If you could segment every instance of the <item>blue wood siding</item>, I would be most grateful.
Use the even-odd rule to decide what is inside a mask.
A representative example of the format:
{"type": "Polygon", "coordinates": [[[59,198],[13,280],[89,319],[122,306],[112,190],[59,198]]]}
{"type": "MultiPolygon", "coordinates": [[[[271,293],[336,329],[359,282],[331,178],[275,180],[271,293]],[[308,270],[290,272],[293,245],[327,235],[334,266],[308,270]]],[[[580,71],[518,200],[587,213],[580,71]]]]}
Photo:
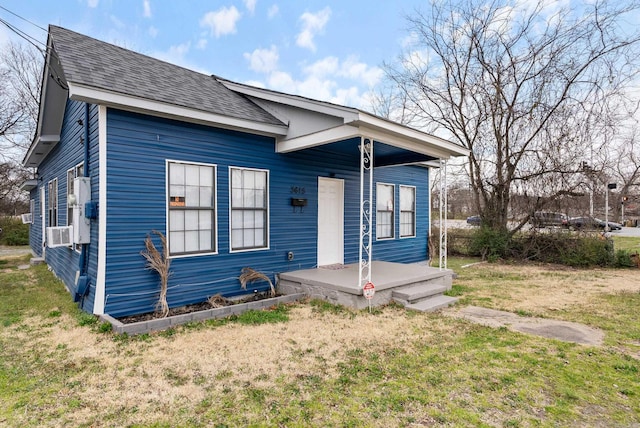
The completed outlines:
{"type": "MultiPolygon", "coordinates": [[[[67,226],[67,171],[71,168],[84,161],[84,131],[85,103],[67,100],[60,140],[38,168],[38,188],[31,191],[31,197],[35,199],[35,210],[34,221],[31,225],[30,232],[30,245],[36,254],[42,255],[42,226],[40,188],[44,186],[46,195],[44,203],[46,208],[49,195],[47,183],[57,177],[58,182],[58,226],[67,226]],[[82,125],[77,121],[82,120],[82,125]]],[[[65,284],[72,294],[75,293],[75,281],[76,273],[79,269],[79,253],[68,247],[46,248],[45,255],[45,260],[54,272],[65,284]]],[[[98,198],[98,141],[97,106],[90,106],[90,155],[89,168],[92,185],[92,197],[98,198]]],[[[92,225],[92,243],[89,247],[89,265],[88,274],[91,279],[92,288],[95,288],[95,276],[97,269],[97,223],[92,225]]],[[[81,307],[91,313],[93,304],[93,297],[89,296],[81,302],[81,307]]],[[[49,227],[47,215],[45,210],[45,226],[49,227]]]]}
{"type": "Polygon", "coordinates": [[[30,191],[30,199],[34,199],[34,211],[32,214],[32,222],[29,227],[29,244],[34,254],[40,258],[42,255],[42,218],[41,214],[40,191],[41,183],[43,182],[38,181],[38,186],[30,191]]]}
{"type": "MultiPolygon", "coordinates": [[[[288,154],[275,154],[275,141],[270,138],[108,109],[107,116],[107,203],[106,281],[105,312],[117,316],[153,311],[157,299],[159,286],[157,274],[145,268],[145,262],[140,253],[144,248],[144,238],[154,229],[166,234],[166,160],[217,164],[218,254],[172,258],[168,297],[170,307],[202,301],[217,293],[227,296],[243,294],[237,277],[243,267],[250,267],[268,275],[273,279],[278,272],[315,267],[317,258],[317,184],[319,176],[340,178],[345,180],[345,263],[355,262],[358,256],[359,204],[359,163],[358,140],[347,142],[353,146],[353,155],[345,155],[343,150],[314,149],[288,154]],[[229,166],[269,169],[270,243],[268,250],[229,253],[229,166]],[[290,206],[290,197],[305,197],[309,204],[301,211],[290,206]],[[294,252],[294,260],[290,262],[286,258],[289,251],[294,252]]],[[[399,239],[399,206],[396,202],[396,240],[374,242],[374,259],[411,263],[427,258],[428,202],[428,169],[419,167],[404,166],[375,169],[374,180],[396,184],[396,200],[399,201],[399,184],[417,186],[417,238],[399,239]]],[[[266,287],[264,283],[255,288],[262,290],[266,287]]]]}

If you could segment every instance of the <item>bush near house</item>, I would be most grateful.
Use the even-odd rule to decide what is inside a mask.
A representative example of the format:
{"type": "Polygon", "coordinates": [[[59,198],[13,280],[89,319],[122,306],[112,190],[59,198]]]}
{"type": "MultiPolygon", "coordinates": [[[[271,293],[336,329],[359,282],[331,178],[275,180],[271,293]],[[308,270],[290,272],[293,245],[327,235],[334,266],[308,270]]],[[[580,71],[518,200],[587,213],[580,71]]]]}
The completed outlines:
{"type": "Polygon", "coordinates": [[[5,216],[7,217],[0,217],[0,245],[20,246],[29,244],[29,224],[23,224],[20,218],[5,216]]]}
{"type": "Polygon", "coordinates": [[[599,234],[577,234],[564,231],[557,233],[524,233],[510,236],[505,232],[496,231],[488,228],[481,228],[474,230],[453,230],[448,232],[449,242],[448,248],[450,254],[455,255],[481,257],[485,260],[494,261],[501,259],[527,260],[548,263],[556,263],[574,267],[632,267],[631,253],[627,250],[615,250],[613,240],[604,238],[599,234]]]}

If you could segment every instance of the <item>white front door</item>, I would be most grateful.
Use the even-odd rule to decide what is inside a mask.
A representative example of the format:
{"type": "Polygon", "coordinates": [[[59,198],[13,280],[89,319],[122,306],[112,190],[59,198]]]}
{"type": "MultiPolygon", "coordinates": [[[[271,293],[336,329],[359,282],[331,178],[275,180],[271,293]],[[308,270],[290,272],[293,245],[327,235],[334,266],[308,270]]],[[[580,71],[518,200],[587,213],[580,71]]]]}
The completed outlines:
{"type": "Polygon", "coordinates": [[[319,177],[318,182],[318,253],[317,266],[323,266],[340,263],[344,263],[344,180],[319,177]]]}

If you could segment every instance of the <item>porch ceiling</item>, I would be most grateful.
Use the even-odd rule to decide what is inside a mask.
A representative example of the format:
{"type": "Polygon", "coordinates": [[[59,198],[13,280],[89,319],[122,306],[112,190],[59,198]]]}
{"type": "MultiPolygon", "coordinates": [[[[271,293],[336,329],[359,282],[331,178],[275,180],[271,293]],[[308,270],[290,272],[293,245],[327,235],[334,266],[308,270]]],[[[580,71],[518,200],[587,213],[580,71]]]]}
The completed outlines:
{"type": "MultiPolygon", "coordinates": [[[[436,160],[438,158],[414,152],[388,144],[374,141],[374,167],[380,167],[397,165],[416,164],[423,164],[423,163],[436,160]]],[[[353,157],[355,159],[359,159],[360,155],[359,145],[361,140],[359,136],[340,141],[315,147],[345,156],[353,157]]]]}
{"type": "Polygon", "coordinates": [[[370,139],[375,142],[374,155],[374,165],[380,166],[424,162],[437,159],[447,159],[454,157],[468,155],[468,150],[446,140],[424,133],[420,131],[360,112],[358,119],[345,124],[305,135],[292,138],[281,137],[277,140],[276,151],[280,153],[287,153],[349,140],[362,137],[370,139]],[[381,148],[382,152],[376,152],[381,148]]]}

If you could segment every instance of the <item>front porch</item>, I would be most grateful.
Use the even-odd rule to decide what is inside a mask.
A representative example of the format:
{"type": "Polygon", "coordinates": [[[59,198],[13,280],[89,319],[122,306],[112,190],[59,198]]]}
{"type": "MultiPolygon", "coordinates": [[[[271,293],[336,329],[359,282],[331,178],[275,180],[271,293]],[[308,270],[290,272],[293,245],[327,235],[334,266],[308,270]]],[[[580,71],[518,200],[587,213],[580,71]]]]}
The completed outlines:
{"type": "MultiPolygon", "coordinates": [[[[375,287],[375,293],[371,302],[372,306],[380,306],[395,301],[410,309],[421,311],[433,311],[454,303],[458,299],[442,294],[451,288],[453,271],[429,267],[424,262],[409,264],[373,261],[371,265],[371,281],[375,287]]],[[[325,267],[280,273],[278,283],[278,291],[283,294],[305,293],[309,298],[316,298],[358,309],[368,308],[369,302],[363,295],[363,290],[359,282],[359,264],[354,264],[325,267]]]]}

